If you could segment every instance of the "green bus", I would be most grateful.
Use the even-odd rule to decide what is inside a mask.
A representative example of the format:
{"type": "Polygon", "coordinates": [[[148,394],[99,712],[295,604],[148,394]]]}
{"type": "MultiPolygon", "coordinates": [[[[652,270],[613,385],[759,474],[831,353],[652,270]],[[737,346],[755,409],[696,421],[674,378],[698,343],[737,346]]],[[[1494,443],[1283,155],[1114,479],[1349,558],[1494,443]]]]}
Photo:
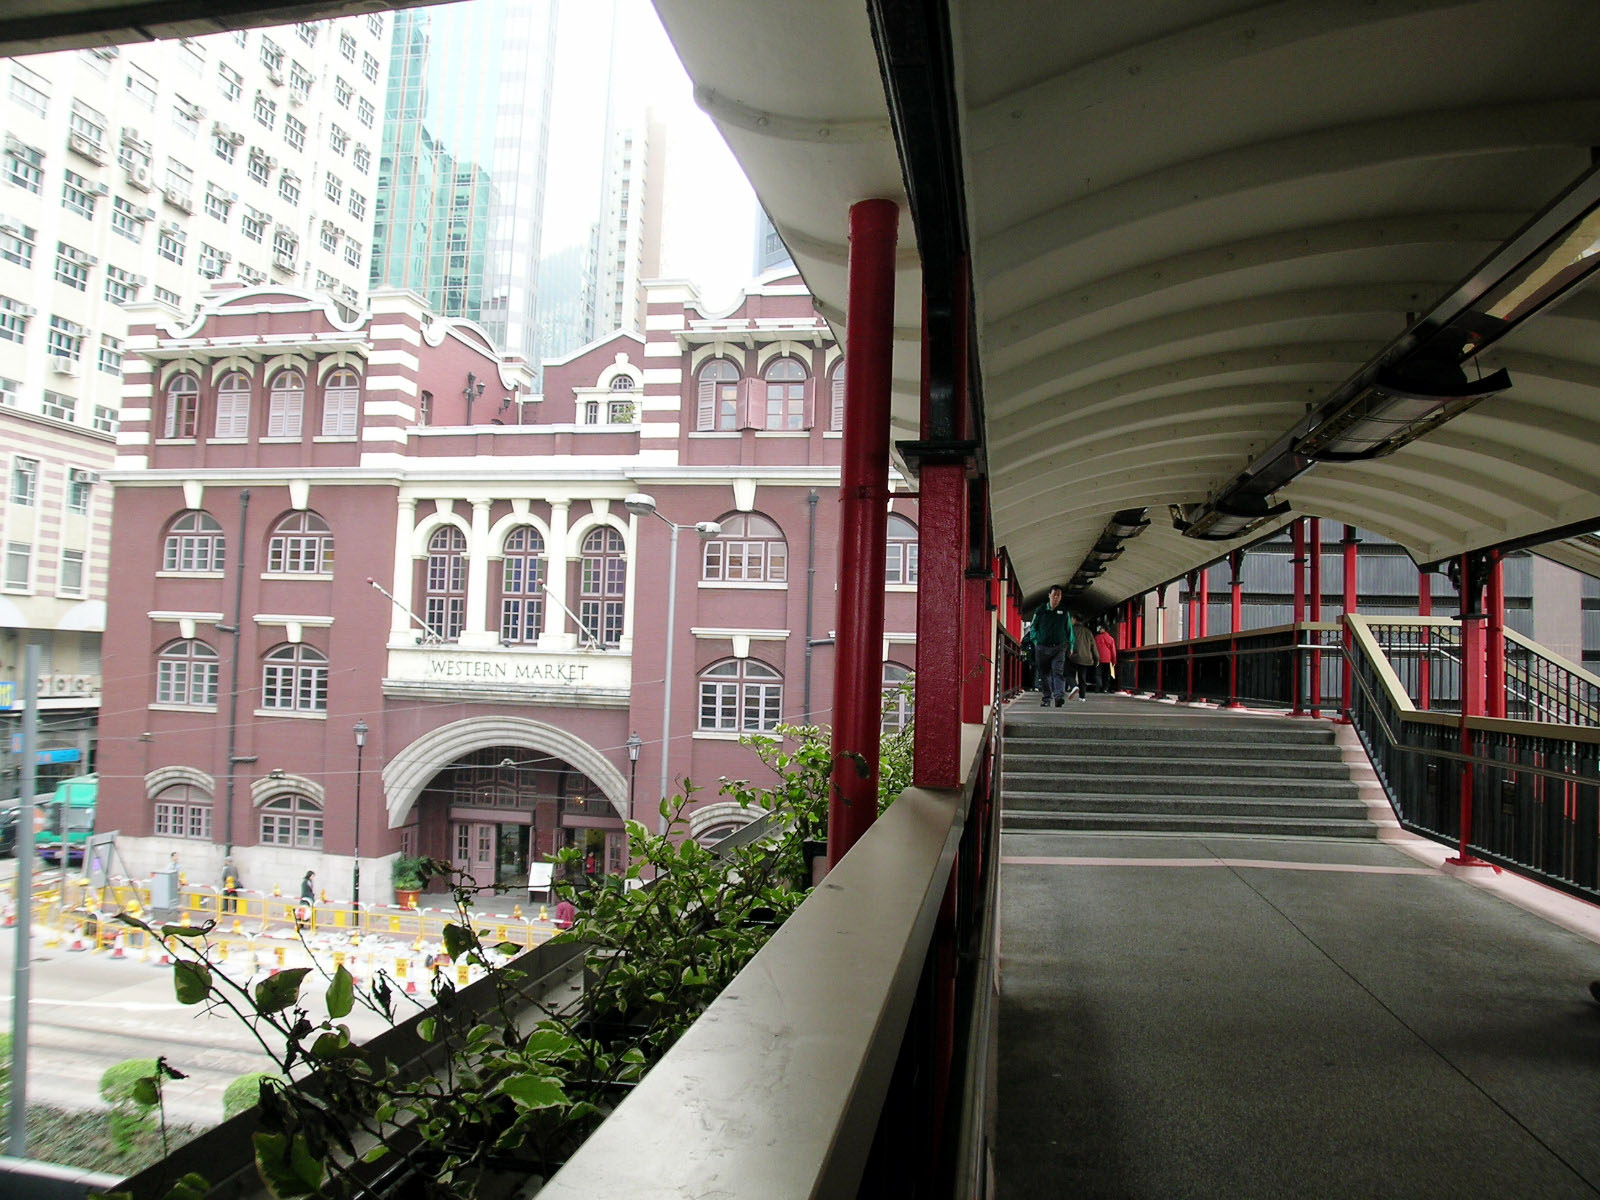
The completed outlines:
{"type": "Polygon", "coordinates": [[[88,839],[94,833],[98,786],[98,775],[92,774],[65,779],[58,785],[52,798],[42,803],[47,815],[46,827],[36,834],[36,851],[46,862],[60,862],[64,844],[68,863],[81,862],[88,839]]]}

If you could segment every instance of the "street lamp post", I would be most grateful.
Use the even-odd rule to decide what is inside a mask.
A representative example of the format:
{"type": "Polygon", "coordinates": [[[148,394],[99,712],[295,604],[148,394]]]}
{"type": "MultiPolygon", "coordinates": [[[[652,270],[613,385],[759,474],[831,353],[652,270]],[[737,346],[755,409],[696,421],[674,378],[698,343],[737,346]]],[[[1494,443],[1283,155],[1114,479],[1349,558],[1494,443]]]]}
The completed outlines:
{"type": "MultiPolygon", "coordinates": [[[[663,689],[663,708],[661,750],[661,799],[665,799],[670,789],[670,736],[675,630],[675,608],[677,585],[678,537],[681,530],[692,527],[703,540],[715,537],[722,531],[720,525],[713,521],[699,522],[692,526],[679,525],[660,514],[652,497],[641,492],[625,496],[624,506],[633,515],[654,515],[670,527],[668,604],[666,623],[666,644],[663,689]]],[[[658,831],[664,836],[667,832],[667,817],[662,813],[658,831]]]]}
{"type": "Polygon", "coordinates": [[[353,885],[353,908],[359,912],[360,906],[360,842],[362,766],[366,739],[369,729],[364,719],[358,719],[353,729],[357,753],[357,770],[355,784],[355,819],[353,885]]]}
{"type": "Polygon", "coordinates": [[[637,768],[643,742],[637,731],[632,731],[626,742],[627,752],[630,764],[628,810],[629,818],[634,819],[634,808],[637,768]]]}

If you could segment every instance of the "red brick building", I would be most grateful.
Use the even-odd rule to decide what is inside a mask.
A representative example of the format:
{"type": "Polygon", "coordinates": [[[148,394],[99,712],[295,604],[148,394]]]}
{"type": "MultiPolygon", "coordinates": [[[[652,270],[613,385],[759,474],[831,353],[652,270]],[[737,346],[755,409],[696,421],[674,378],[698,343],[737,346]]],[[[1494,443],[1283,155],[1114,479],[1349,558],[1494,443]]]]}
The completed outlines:
{"type": "MultiPolygon", "coordinates": [[[[348,896],[358,846],[366,899],[388,898],[388,859],[403,848],[457,861],[484,881],[518,882],[530,861],[563,844],[585,845],[598,871],[622,866],[624,815],[656,823],[667,669],[670,521],[680,526],[667,768],[699,785],[690,831],[703,838],[750,817],[718,799],[717,780],[763,771],[740,734],[784,722],[830,719],[842,380],[840,348],[795,278],[757,286],[727,314],[708,313],[687,284],[650,285],[646,337],[621,332],[545,366],[543,395],[532,394],[526,364],[501,358],[473,324],[429,315],[414,294],[381,290],[352,322],[319,297],[275,288],[221,291],[183,328],[160,307],[131,308],[123,424],[119,437],[100,752],[103,816],[134,872],[152,869],[176,849],[193,879],[218,869],[229,844],[247,887],[291,886],[310,868],[335,899],[348,896]],[[623,504],[635,493],[653,496],[660,520],[623,504]],[[710,520],[721,532],[705,541],[692,528],[710,520]]],[[[914,665],[915,502],[894,501],[884,661],[891,680],[914,665]]]]}

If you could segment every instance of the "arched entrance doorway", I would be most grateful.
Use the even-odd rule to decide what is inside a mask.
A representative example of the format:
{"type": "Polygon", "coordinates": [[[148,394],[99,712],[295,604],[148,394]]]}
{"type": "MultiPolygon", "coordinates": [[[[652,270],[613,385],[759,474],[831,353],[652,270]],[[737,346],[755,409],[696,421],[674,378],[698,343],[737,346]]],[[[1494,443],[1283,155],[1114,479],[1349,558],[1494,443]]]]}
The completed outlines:
{"type": "Polygon", "coordinates": [[[528,886],[530,863],[547,862],[556,851],[574,845],[582,850],[586,872],[596,875],[620,874],[626,865],[624,824],[601,789],[583,771],[556,756],[514,744],[496,744],[468,751],[436,772],[423,789],[414,808],[414,841],[419,854],[443,860],[468,873],[479,886],[517,889],[528,886]]]}

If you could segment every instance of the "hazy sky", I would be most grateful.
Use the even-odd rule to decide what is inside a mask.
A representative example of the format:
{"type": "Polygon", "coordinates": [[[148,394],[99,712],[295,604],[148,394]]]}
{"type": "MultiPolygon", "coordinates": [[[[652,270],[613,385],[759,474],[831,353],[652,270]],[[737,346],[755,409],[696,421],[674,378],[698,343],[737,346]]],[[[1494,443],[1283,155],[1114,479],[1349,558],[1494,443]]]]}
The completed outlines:
{"type": "MultiPolygon", "coordinates": [[[[734,159],[709,119],[694,104],[691,86],[649,0],[616,0],[621,35],[618,45],[619,106],[641,112],[648,104],[668,129],[661,275],[692,279],[713,306],[727,305],[752,277],[756,200],[734,159]]],[[[604,112],[604,80],[613,5],[595,0],[560,0],[560,21],[543,246],[546,255],[583,240],[597,212],[604,112]]]]}

